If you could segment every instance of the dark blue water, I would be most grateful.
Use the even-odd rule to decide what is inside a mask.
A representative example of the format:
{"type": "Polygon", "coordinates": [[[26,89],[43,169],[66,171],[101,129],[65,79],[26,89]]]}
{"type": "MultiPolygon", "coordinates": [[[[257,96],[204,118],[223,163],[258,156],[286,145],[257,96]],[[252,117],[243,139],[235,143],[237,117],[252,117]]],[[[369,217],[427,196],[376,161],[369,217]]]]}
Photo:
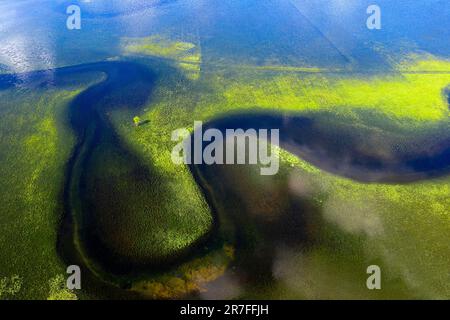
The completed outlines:
{"type": "Polygon", "coordinates": [[[225,136],[226,129],[280,129],[280,146],[301,158],[324,170],[362,182],[405,183],[446,175],[450,172],[450,133],[438,138],[434,136],[423,142],[417,147],[408,149],[404,143],[400,140],[391,144],[386,143],[388,135],[384,136],[370,131],[363,133],[367,140],[355,134],[354,128],[349,124],[341,123],[330,114],[325,113],[315,113],[311,117],[274,114],[243,114],[227,117],[212,121],[204,125],[203,130],[214,128],[221,130],[225,136]],[[392,145],[400,145],[404,144],[404,148],[392,151],[392,145]],[[368,149],[377,151],[376,155],[368,153],[368,149]],[[322,119],[334,119],[332,124],[322,119]]]}

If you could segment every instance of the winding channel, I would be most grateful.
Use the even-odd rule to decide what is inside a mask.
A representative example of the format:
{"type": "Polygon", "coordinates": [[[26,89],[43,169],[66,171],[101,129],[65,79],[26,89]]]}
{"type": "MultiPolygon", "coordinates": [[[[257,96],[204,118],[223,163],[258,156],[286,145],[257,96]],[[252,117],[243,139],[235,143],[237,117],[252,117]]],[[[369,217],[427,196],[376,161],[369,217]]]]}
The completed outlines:
{"type": "MultiPolygon", "coordinates": [[[[59,234],[58,248],[65,261],[85,265],[86,260],[77,243],[87,240],[80,238],[74,241],[79,236],[75,229],[82,228],[89,242],[102,243],[97,234],[89,230],[90,217],[85,215],[75,216],[78,212],[89,212],[90,207],[84,203],[88,191],[87,184],[92,182],[90,172],[94,169],[89,167],[93,158],[105,151],[115,153],[126,159],[133,167],[133,171],[139,179],[150,182],[153,174],[126,147],[122,145],[106,115],[109,110],[122,108],[139,109],[147,103],[154,88],[156,75],[145,67],[136,63],[130,62],[108,61],[61,68],[52,71],[54,77],[96,72],[103,73],[105,77],[76,96],[69,106],[70,124],[76,135],[77,143],[67,164],[62,198],[65,211],[59,234]]],[[[369,140],[352,136],[350,131],[339,133],[321,125],[311,117],[263,113],[265,114],[242,114],[210,121],[204,128],[216,128],[224,132],[225,129],[280,129],[280,146],[303,159],[324,170],[342,176],[365,182],[402,183],[426,179],[448,174],[450,167],[450,133],[433,144],[424,144],[411,150],[403,149],[387,154],[365,152],[369,149],[382,148],[382,138],[369,140]]],[[[106,288],[111,297],[121,297],[123,293],[121,289],[110,285],[107,281],[98,281],[97,277],[108,278],[107,272],[100,275],[94,272],[86,279],[100,291],[106,288]]],[[[115,264],[121,273],[127,273],[126,261],[115,261],[113,253],[103,252],[105,248],[93,246],[89,255],[102,256],[102,265],[115,264]]],[[[0,90],[19,84],[19,77],[12,75],[1,75],[0,80],[0,90]]],[[[207,169],[201,166],[190,167],[194,177],[200,188],[205,192],[204,186],[199,176],[207,169]]],[[[45,72],[35,72],[27,75],[28,78],[45,78],[45,72]]],[[[210,172],[205,174],[206,179],[214,179],[210,172]]]]}

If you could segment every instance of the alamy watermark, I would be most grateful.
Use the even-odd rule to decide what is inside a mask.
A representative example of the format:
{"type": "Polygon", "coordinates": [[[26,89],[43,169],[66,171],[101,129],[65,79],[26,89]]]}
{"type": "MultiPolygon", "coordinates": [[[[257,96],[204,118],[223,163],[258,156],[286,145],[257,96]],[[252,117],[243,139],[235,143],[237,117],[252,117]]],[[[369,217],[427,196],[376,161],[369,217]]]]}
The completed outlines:
{"type": "Polygon", "coordinates": [[[370,276],[367,278],[366,285],[369,290],[380,290],[381,288],[381,268],[377,265],[371,265],[369,266],[368,266],[366,271],[370,276]]]}
{"type": "Polygon", "coordinates": [[[381,28],[381,8],[377,5],[373,4],[368,7],[366,12],[370,15],[369,16],[366,22],[366,25],[369,30],[380,30],[381,28]]]}
{"type": "Polygon", "coordinates": [[[67,267],[66,271],[69,276],[67,279],[66,283],[66,287],[71,290],[77,289],[78,290],[82,289],[81,288],[81,270],[79,266],[77,265],[71,265],[67,267]]]}
{"type": "Polygon", "coordinates": [[[77,5],[71,5],[67,7],[66,12],[69,15],[66,21],[66,25],[67,29],[72,30],[80,30],[81,28],[81,10],[79,6],[77,5]]]}
{"type": "Polygon", "coordinates": [[[176,141],[179,143],[173,148],[171,156],[172,160],[175,164],[205,164],[209,165],[218,164],[244,164],[261,165],[260,171],[261,175],[275,175],[279,169],[279,158],[273,147],[275,145],[279,145],[279,129],[248,129],[244,131],[243,129],[229,129],[221,130],[214,128],[209,128],[203,131],[203,123],[200,121],[194,121],[194,132],[192,136],[189,130],[185,128],[176,129],[172,133],[172,141],[176,141]]]}

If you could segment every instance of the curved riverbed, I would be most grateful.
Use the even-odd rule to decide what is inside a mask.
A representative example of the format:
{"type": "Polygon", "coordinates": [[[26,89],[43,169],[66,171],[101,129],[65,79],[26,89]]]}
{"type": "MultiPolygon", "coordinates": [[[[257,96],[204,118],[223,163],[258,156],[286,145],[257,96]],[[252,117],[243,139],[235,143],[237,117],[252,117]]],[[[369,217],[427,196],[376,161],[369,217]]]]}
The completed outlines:
{"type": "MultiPolygon", "coordinates": [[[[114,223],[126,223],[126,219],[132,220],[132,216],[118,216],[125,209],[120,207],[120,196],[126,197],[131,193],[145,193],[151,191],[144,186],[151,184],[155,177],[149,168],[121,142],[108,118],[108,112],[115,109],[126,108],[138,110],[149,102],[155,82],[156,75],[143,66],[132,62],[116,62],[110,61],[63,68],[54,71],[53,77],[40,83],[40,85],[58,84],[59,76],[69,76],[89,72],[98,72],[105,75],[103,80],[91,86],[76,97],[69,106],[70,123],[77,137],[77,144],[67,165],[64,192],[65,217],[61,227],[59,246],[62,255],[68,263],[87,264],[93,270],[92,281],[98,276],[104,279],[114,281],[116,274],[123,275],[138,272],[143,273],[150,272],[176,260],[169,257],[154,257],[140,253],[113,250],[115,241],[122,243],[127,239],[108,234],[103,231],[114,229],[114,223]],[[124,171],[123,178],[133,182],[118,191],[113,185],[121,182],[108,180],[108,167],[124,171]],[[111,224],[104,229],[104,222],[111,224]],[[109,220],[110,215],[118,218],[109,220]],[[122,190],[128,190],[126,195],[122,190]]],[[[339,131],[340,127],[324,126],[314,118],[330,116],[325,114],[306,117],[291,115],[263,114],[243,114],[209,121],[203,128],[234,129],[280,129],[280,146],[326,171],[360,181],[373,182],[405,183],[447,174],[450,167],[450,137],[442,137],[436,141],[394,151],[373,153],[369,151],[383,149],[383,136],[374,137],[354,136],[351,129],[339,131]]],[[[201,189],[206,189],[198,175],[203,173],[206,182],[215,180],[214,169],[198,166],[191,169],[201,189]]],[[[244,262],[241,267],[246,268],[256,263],[271,262],[267,257],[241,257],[244,262]]],[[[294,239],[309,222],[293,217],[295,224],[289,238],[294,239]]],[[[0,76],[0,87],[5,88],[20,83],[14,75],[0,76]]],[[[45,78],[46,72],[28,73],[27,78],[45,78]]],[[[121,295],[123,291],[107,287],[111,294],[121,295]]],[[[211,240],[212,236],[194,243],[193,247],[211,240]]],[[[185,259],[189,259],[190,251],[181,250],[185,259]]],[[[277,233],[267,231],[266,235],[273,235],[277,233]]],[[[139,214],[131,209],[128,214],[139,214]]],[[[137,243],[131,243],[129,248],[135,247],[137,243]]],[[[128,240],[133,239],[134,235],[128,235],[128,240]]],[[[100,281],[95,286],[104,286],[100,281]]],[[[208,197],[211,207],[215,206],[208,197]]],[[[309,208],[309,212],[314,212],[314,208],[309,208]]],[[[304,208],[308,204],[300,204],[304,208]]]]}
{"type": "Polygon", "coordinates": [[[419,144],[413,140],[410,146],[394,149],[402,142],[388,144],[386,135],[369,133],[363,137],[355,135],[352,124],[336,124],[331,113],[316,113],[310,117],[291,114],[282,115],[273,113],[241,114],[222,118],[211,121],[203,126],[203,131],[212,128],[219,129],[225,137],[225,129],[256,129],[279,129],[280,139],[280,147],[307,161],[323,170],[361,182],[398,183],[412,182],[437,177],[448,174],[450,167],[450,137],[434,137],[419,144]]]}

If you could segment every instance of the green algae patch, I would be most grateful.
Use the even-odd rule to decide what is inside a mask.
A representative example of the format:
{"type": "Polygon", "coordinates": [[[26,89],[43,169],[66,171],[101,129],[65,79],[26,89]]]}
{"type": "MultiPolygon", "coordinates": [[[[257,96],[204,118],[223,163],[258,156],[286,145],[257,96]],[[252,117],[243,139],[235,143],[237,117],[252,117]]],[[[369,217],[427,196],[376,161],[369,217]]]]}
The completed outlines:
{"type": "Polygon", "coordinates": [[[200,74],[201,54],[200,47],[190,42],[178,41],[172,40],[159,35],[152,35],[152,36],[141,38],[122,38],[122,45],[123,49],[126,54],[135,54],[163,58],[173,60],[174,64],[184,72],[186,76],[192,80],[197,80],[200,74]]]}
{"type": "Polygon", "coordinates": [[[173,270],[158,276],[155,276],[150,279],[138,281],[134,283],[131,290],[138,292],[146,297],[154,299],[168,299],[181,298],[189,295],[198,294],[206,291],[205,286],[209,283],[214,281],[223,276],[230,264],[235,259],[234,248],[230,245],[225,244],[222,248],[217,249],[200,258],[195,258],[188,262],[182,264],[173,270]]]}
{"type": "Polygon", "coordinates": [[[23,282],[20,276],[16,275],[12,275],[11,277],[5,277],[1,279],[0,280],[0,299],[3,299],[14,298],[15,295],[20,292],[21,288],[22,288],[23,282]]]}
{"type": "Polygon", "coordinates": [[[61,190],[64,180],[64,169],[74,143],[74,138],[66,124],[66,115],[68,104],[85,87],[79,86],[72,89],[61,89],[24,91],[8,90],[0,91],[0,147],[2,151],[0,159],[0,199],[2,206],[0,217],[0,279],[11,278],[6,283],[6,288],[15,288],[13,293],[10,289],[5,289],[11,296],[2,293],[2,298],[46,299],[49,294],[49,288],[44,284],[55,275],[65,273],[65,267],[56,250],[57,234],[62,213],[61,190]]]}
{"type": "Polygon", "coordinates": [[[338,69],[333,69],[314,67],[299,67],[295,66],[277,65],[254,66],[250,65],[245,65],[237,67],[244,70],[262,71],[283,72],[306,73],[326,73],[339,72],[344,70],[338,69]]]}
{"type": "Polygon", "coordinates": [[[443,73],[450,72],[450,60],[445,60],[439,59],[430,54],[411,54],[406,57],[399,62],[395,67],[402,72],[432,72],[443,73]]]}
{"type": "Polygon", "coordinates": [[[77,297],[75,293],[67,288],[66,285],[66,281],[65,277],[61,274],[50,279],[48,283],[49,285],[49,295],[47,299],[48,300],[77,300],[77,297]]]}
{"type": "Polygon", "coordinates": [[[127,38],[123,40],[126,42],[124,50],[127,52],[138,53],[148,55],[183,60],[184,58],[188,59],[194,56],[189,52],[196,47],[194,44],[187,42],[175,41],[171,41],[167,39],[160,36],[151,36],[143,38],[127,38]]]}
{"type": "Polygon", "coordinates": [[[256,107],[273,109],[276,105],[278,111],[314,111],[329,110],[335,112],[351,113],[366,109],[371,109],[391,119],[406,122],[410,121],[414,122],[447,120],[449,115],[448,103],[441,93],[450,84],[450,74],[413,74],[407,73],[399,75],[364,77],[349,77],[318,75],[302,75],[284,74],[271,77],[251,79],[245,82],[237,81],[225,86],[223,93],[225,107],[229,109],[233,108],[251,108],[256,107]]]}

